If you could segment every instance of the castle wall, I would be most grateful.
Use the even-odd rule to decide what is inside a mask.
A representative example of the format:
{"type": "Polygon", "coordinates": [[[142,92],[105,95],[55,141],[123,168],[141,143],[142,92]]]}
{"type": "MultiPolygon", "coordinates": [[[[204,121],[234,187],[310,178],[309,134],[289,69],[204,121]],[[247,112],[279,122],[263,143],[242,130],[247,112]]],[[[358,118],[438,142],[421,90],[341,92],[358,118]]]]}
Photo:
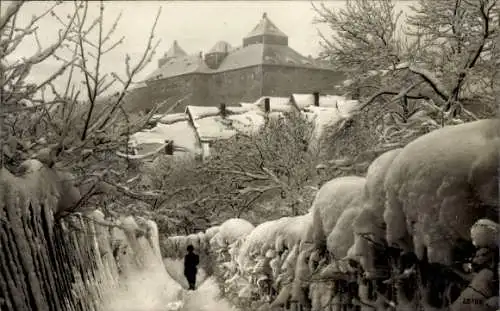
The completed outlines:
{"type": "MultiPolygon", "coordinates": [[[[189,96],[172,112],[183,112],[187,105],[209,105],[206,100],[207,96],[207,75],[201,74],[191,74],[152,81],[148,82],[150,97],[148,105],[141,105],[139,109],[143,110],[147,108],[150,109],[155,105],[153,104],[168,99],[173,104],[184,97],[189,96]]],[[[165,112],[169,106],[165,106],[159,112],[165,112]]]]}
{"type": "MultiPolygon", "coordinates": [[[[317,91],[327,94],[336,92],[334,87],[344,79],[341,74],[326,70],[269,65],[249,67],[215,74],[191,74],[147,82],[148,87],[135,90],[128,96],[127,107],[135,112],[140,111],[147,111],[153,107],[153,103],[169,98],[172,104],[189,94],[190,96],[172,112],[183,112],[187,105],[208,106],[217,106],[221,103],[228,105],[236,105],[241,102],[252,102],[263,96],[280,96],[287,97],[294,93],[310,93],[317,91]]],[[[164,106],[159,112],[165,112],[168,106],[164,106]]]]}
{"type": "Polygon", "coordinates": [[[330,70],[302,68],[284,66],[264,65],[264,81],[263,94],[270,96],[289,96],[293,93],[311,93],[317,91],[326,94],[335,93],[335,86],[343,81],[344,77],[339,73],[330,70]]]}
{"type": "Polygon", "coordinates": [[[150,109],[152,105],[151,102],[150,89],[146,86],[138,88],[129,91],[125,96],[123,100],[124,101],[123,108],[128,112],[135,113],[139,111],[143,111],[146,109],[150,109]]]}
{"type": "Polygon", "coordinates": [[[213,105],[217,106],[221,103],[226,103],[226,105],[235,105],[241,102],[252,102],[259,98],[261,93],[261,66],[254,66],[225,72],[213,74],[208,81],[208,95],[207,100],[213,105]]]}

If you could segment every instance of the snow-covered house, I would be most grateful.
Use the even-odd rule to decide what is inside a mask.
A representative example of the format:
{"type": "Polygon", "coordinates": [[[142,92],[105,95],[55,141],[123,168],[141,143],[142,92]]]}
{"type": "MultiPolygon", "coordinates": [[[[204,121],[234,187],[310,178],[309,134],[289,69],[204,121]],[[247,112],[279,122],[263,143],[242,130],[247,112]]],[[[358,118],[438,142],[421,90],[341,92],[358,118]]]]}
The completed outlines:
{"type": "Polygon", "coordinates": [[[132,135],[130,141],[138,157],[142,155],[146,157],[162,150],[175,156],[198,156],[205,159],[210,155],[210,147],[214,141],[230,138],[240,132],[248,134],[257,132],[265,123],[267,118],[273,118],[287,112],[298,111],[310,120],[312,120],[315,127],[315,138],[319,140],[325,127],[344,120],[349,117],[358,105],[358,101],[347,99],[341,96],[321,96],[317,93],[312,94],[293,94],[289,97],[262,97],[253,103],[242,103],[235,107],[227,107],[222,104],[218,107],[194,106],[187,106],[184,113],[179,113],[154,116],[153,121],[157,123],[153,128],[136,133],[132,135]],[[165,148],[170,143],[172,148],[165,148]]]}

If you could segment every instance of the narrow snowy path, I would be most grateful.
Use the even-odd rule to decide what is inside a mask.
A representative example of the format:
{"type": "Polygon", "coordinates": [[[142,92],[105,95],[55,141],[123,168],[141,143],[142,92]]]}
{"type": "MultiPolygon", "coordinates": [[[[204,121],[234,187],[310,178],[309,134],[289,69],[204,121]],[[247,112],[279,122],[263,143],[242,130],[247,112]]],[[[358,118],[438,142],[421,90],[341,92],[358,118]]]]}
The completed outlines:
{"type": "Polygon", "coordinates": [[[147,271],[129,273],[127,277],[120,281],[120,287],[112,290],[106,295],[107,298],[102,310],[111,311],[171,311],[175,310],[182,311],[209,311],[213,310],[224,311],[237,311],[224,300],[218,300],[219,288],[212,278],[205,279],[203,271],[199,274],[199,278],[202,282],[196,291],[187,291],[176,281],[172,277],[183,283],[183,277],[181,272],[182,262],[179,262],[167,260],[164,264],[168,265],[169,272],[168,274],[163,264],[150,265],[147,271]]]}
{"type": "Polygon", "coordinates": [[[227,301],[223,300],[219,300],[216,298],[219,293],[219,289],[213,278],[209,278],[195,291],[185,291],[184,293],[183,306],[182,311],[236,311],[237,309],[230,305],[227,301]]]}

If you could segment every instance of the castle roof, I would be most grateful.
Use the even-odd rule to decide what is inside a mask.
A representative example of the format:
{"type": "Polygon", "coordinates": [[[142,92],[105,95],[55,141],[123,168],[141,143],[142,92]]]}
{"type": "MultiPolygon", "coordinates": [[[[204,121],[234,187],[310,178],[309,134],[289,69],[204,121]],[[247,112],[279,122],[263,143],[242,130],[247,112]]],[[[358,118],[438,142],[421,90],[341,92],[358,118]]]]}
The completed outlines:
{"type": "Polygon", "coordinates": [[[253,66],[267,64],[299,67],[318,68],[320,67],[312,60],[303,56],[288,46],[283,45],[265,44],[260,43],[249,45],[231,52],[222,62],[217,71],[224,71],[253,66]]]}
{"type": "Polygon", "coordinates": [[[245,38],[249,38],[258,36],[269,35],[283,37],[287,37],[287,35],[280,30],[267,16],[267,13],[263,13],[262,19],[260,21],[254,28],[245,38]]]}
{"type": "Polygon", "coordinates": [[[287,35],[277,28],[272,21],[268,18],[266,13],[264,13],[261,20],[254,28],[244,39],[244,46],[239,48],[234,48],[228,43],[224,41],[219,41],[211,48],[207,54],[219,52],[228,52],[227,56],[223,59],[217,69],[210,69],[206,64],[200,55],[188,56],[175,40],[171,47],[163,58],[167,61],[145,79],[149,80],[163,79],[193,73],[215,73],[261,65],[278,65],[296,67],[302,67],[314,69],[332,69],[327,66],[309,58],[303,56],[288,46],[287,41],[287,35]],[[259,40],[259,36],[271,36],[283,38],[275,42],[263,40],[259,40]]]}
{"type": "Polygon", "coordinates": [[[225,53],[230,52],[232,49],[232,47],[228,42],[224,41],[218,41],[209,51],[208,53],[218,53],[216,52],[225,53]]]}
{"type": "Polygon", "coordinates": [[[198,55],[192,55],[190,56],[178,57],[168,60],[164,65],[157,69],[146,78],[146,80],[152,80],[163,79],[182,75],[192,73],[201,73],[210,72],[210,70],[202,58],[198,55]]]}
{"type": "Polygon", "coordinates": [[[180,57],[187,56],[187,54],[179,45],[177,41],[178,40],[174,40],[172,45],[169,50],[165,53],[164,57],[168,58],[175,57],[180,57]]]}

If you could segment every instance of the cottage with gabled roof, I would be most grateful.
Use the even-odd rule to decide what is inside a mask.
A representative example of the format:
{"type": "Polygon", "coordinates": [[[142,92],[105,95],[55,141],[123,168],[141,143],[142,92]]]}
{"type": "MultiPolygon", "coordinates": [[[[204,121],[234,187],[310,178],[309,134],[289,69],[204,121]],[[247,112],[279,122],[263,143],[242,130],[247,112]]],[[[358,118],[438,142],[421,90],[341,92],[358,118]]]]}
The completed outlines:
{"type": "Polygon", "coordinates": [[[302,55],[290,47],[288,36],[273,23],[265,12],[260,21],[243,39],[241,47],[234,47],[226,41],[218,41],[205,55],[198,53],[190,55],[184,51],[176,40],[170,48],[158,62],[158,68],[151,73],[145,80],[146,85],[136,91],[145,95],[142,101],[135,106],[137,110],[151,109],[153,104],[167,100],[174,103],[182,98],[184,102],[176,108],[175,112],[182,112],[188,105],[203,106],[217,106],[221,103],[231,106],[240,102],[252,102],[264,96],[280,97],[287,97],[293,92],[310,93],[317,91],[324,93],[333,93],[336,85],[342,82],[343,76],[323,63],[302,55]]]}
{"type": "Polygon", "coordinates": [[[238,133],[250,134],[255,133],[263,126],[268,119],[278,117],[288,112],[297,111],[313,122],[315,135],[310,142],[310,146],[320,141],[325,128],[344,120],[349,119],[359,106],[359,101],[351,100],[341,96],[322,95],[316,92],[312,94],[299,94],[295,93],[287,97],[262,97],[251,103],[242,103],[238,106],[232,107],[226,107],[223,103],[219,107],[213,106],[187,106],[184,113],[176,113],[153,116],[153,122],[157,124],[152,128],[135,133],[130,138],[131,146],[139,156],[143,155],[149,158],[156,152],[162,151],[167,142],[171,142],[173,146],[171,150],[174,156],[188,156],[206,158],[210,156],[210,148],[214,141],[223,140],[230,138],[238,133]]]}

